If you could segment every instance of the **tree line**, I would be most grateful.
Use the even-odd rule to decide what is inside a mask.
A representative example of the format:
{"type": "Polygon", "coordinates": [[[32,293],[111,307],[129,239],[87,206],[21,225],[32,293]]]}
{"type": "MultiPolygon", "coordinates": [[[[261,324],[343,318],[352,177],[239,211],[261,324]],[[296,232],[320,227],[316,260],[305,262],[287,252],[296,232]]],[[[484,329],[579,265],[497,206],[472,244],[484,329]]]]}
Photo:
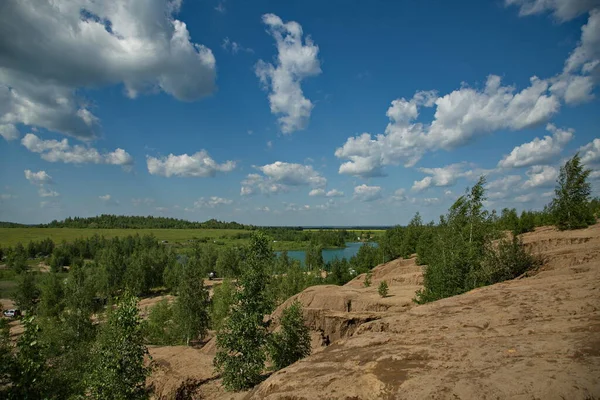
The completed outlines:
{"type": "Polygon", "coordinates": [[[54,220],[47,224],[32,225],[44,228],[79,228],[102,229],[256,229],[251,225],[246,225],[235,222],[224,222],[213,219],[203,222],[196,222],[167,217],[141,216],[127,216],[121,215],[101,214],[103,215],[92,217],[69,217],[61,221],[54,220]]]}

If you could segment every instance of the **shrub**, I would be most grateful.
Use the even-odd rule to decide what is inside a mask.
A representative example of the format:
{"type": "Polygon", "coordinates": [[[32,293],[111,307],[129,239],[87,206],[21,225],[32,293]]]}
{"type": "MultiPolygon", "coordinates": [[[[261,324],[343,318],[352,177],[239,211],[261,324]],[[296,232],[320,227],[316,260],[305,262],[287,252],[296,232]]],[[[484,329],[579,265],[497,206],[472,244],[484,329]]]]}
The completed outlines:
{"type": "Polygon", "coordinates": [[[532,268],[540,264],[540,260],[528,253],[523,246],[521,239],[513,235],[511,239],[503,239],[498,242],[496,247],[491,244],[487,246],[480,268],[471,272],[470,279],[473,287],[488,285],[516,278],[532,268]]]}
{"type": "Polygon", "coordinates": [[[385,280],[381,282],[378,288],[378,292],[381,297],[384,298],[388,296],[388,285],[386,281],[385,280]]]}
{"type": "Polygon", "coordinates": [[[181,344],[180,335],[178,331],[179,327],[175,320],[173,306],[169,303],[167,299],[163,299],[151,308],[147,320],[143,322],[143,328],[144,336],[147,342],[154,345],[172,345],[181,344]]]}
{"type": "Polygon", "coordinates": [[[370,271],[368,271],[365,276],[365,279],[363,283],[364,287],[370,287],[372,282],[372,272],[370,271]]]}
{"type": "Polygon", "coordinates": [[[287,308],[282,313],[281,320],[281,331],[272,334],[269,341],[269,345],[270,355],[273,362],[274,369],[277,370],[284,368],[300,359],[309,355],[311,351],[311,341],[308,327],[305,325],[302,313],[302,305],[296,300],[287,308]]]}

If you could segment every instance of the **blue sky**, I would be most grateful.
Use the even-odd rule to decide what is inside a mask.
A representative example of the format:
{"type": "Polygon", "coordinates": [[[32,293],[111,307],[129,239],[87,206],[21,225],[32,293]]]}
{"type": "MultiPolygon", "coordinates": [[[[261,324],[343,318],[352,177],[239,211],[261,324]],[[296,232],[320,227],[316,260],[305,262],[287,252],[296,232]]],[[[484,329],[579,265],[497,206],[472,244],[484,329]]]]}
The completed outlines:
{"type": "Polygon", "coordinates": [[[597,86],[600,79],[600,1],[590,0],[423,1],[417,2],[186,0],[122,0],[105,4],[88,0],[46,2],[9,0],[0,4],[0,158],[0,219],[33,224],[73,216],[91,216],[103,213],[168,216],[192,220],[221,219],[261,225],[378,225],[405,224],[417,210],[428,220],[435,219],[482,174],[488,176],[488,208],[539,209],[549,201],[560,164],[579,150],[585,164],[591,169],[595,194],[600,190],[600,103],[597,86]]]}

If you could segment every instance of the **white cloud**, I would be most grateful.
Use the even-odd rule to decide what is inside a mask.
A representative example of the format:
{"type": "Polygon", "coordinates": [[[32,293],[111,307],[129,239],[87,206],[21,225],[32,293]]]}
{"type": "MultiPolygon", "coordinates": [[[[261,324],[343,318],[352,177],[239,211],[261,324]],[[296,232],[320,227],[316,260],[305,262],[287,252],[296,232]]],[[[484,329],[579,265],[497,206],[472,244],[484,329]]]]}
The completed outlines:
{"type": "Polygon", "coordinates": [[[379,186],[368,186],[364,184],[354,187],[354,198],[359,200],[365,202],[376,200],[382,197],[382,188],[379,186]]]}
{"type": "Polygon", "coordinates": [[[233,203],[233,200],[219,197],[215,196],[211,196],[211,197],[206,199],[203,197],[199,198],[194,204],[194,208],[214,208],[218,206],[225,205],[229,205],[233,203]]]}
{"type": "Polygon", "coordinates": [[[392,195],[392,200],[399,201],[405,201],[408,199],[406,195],[406,191],[404,188],[400,188],[395,191],[393,197],[392,195]]]}
{"type": "Polygon", "coordinates": [[[591,142],[579,148],[579,151],[582,163],[588,166],[592,165],[600,164],[600,138],[596,138],[591,142]]]}
{"type": "Polygon", "coordinates": [[[432,168],[419,168],[419,171],[431,175],[426,177],[419,181],[414,181],[412,190],[418,192],[433,186],[440,187],[445,187],[454,185],[459,178],[473,176],[477,171],[469,170],[465,170],[467,163],[455,163],[444,167],[432,168]]]}
{"type": "Polygon", "coordinates": [[[326,193],[324,189],[313,189],[309,192],[309,196],[314,196],[312,197],[321,196],[325,196],[326,193]]]}
{"type": "Polygon", "coordinates": [[[155,200],[151,198],[132,198],[131,201],[133,206],[137,206],[136,207],[141,205],[150,206],[154,204],[155,202],[155,200]]]}
{"type": "Polygon", "coordinates": [[[239,52],[254,53],[254,50],[250,48],[247,48],[238,43],[234,41],[231,41],[227,36],[223,41],[221,45],[221,46],[225,51],[229,52],[234,55],[238,53],[239,52]]]}
{"type": "Polygon", "coordinates": [[[344,192],[340,191],[336,189],[332,189],[326,193],[326,197],[342,197],[344,196],[344,192]]]}
{"type": "Polygon", "coordinates": [[[401,99],[394,101],[386,113],[390,121],[384,133],[373,137],[367,133],[347,139],[346,143],[335,151],[336,158],[351,160],[340,165],[339,173],[366,177],[383,175],[382,166],[402,164],[406,167],[413,166],[425,152],[441,149],[449,150],[464,145],[479,135],[502,129],[519,130],[535,126],[546,121],[560,109],[559,99],[548,92],[549,83],[536,77],[530,79],[531,85],[515,94],[515,86],[502,86],[500,76],[490,75],[483,90],[478,90],[465,86],[442,97],[436,97],[435,92],[417,92],[411,100],[401,99]],[[433,120],[427,124],[415,122],[418,115],[418,108],[436,106],[433,120]]]}
{"type": "Polygon", "coordinates": [[[507,192],[512,191],[521,180],[521,176],[517,175],[509,175],[504,177],[503,177],[490,182],[486,184],[486,189],[490,191],[507,192]]]}
{"type": "Polygon", "coordinates": [[[16,199],[17,197],[16,195],[10,194],[0,194],[0,201],[16,199]]]}
{"type": "Polygon", "coordinates": [[[528,194],[520,195],[515,197],[514,200],[515,201],[521,203],[525,203],[533,201],[535,199],[536,195],[532,193],[530,193],[528,194]]]}
{"type": "Polygon", "coordinates": [[[190,156],[187,154],[178,155],[170,154],[166,157],[155,158],[147,155],[147,167],[150,174],[168,177],[174,176],[183,177],[211,177],[215,176],[217,172],[231,172],[236,166],[235,161],[227,161],[222,164],[216,163],[204,149],[190,156]]]}
{"type": "Polygon", "coordinates": [[[558,156],[566,145],[573,137],[574,129],[560,129],[552,124],[548,124],[546,128],[553,136],[546,135],[543,139],[536,138],[532,141],[516,147],[498,163],[498,167],[507,168],[512,168],[523,167],[550,162],[558,156]]]}
{"type": "Polygon", "coordinates": [[[285,211],[293,212],[308,211],[311,209],[310,205],[298,205],[294,203],[284,203],[285,208],[284,206],[285,211]]]}
{"type": "Polygon", "coordinates": [[[257,206],[256,211],[265,212],[270,212],[270,208],[267,206],[263,206],[265,207],[258,207],[257,206]]]}
{"type": "Polygon", "coordinates": [[[558,176],[558,171],[555,167],[544,165],[537,165],[530,168],[526,173],[529,179],[523,183],[523,189],[529,189],[539,187],[550,187],[554,185],[558,176]]]}
{"type": "Polygon", "coordinates": [[[140,93],[161,90],[180,100],[190,101],[214,92],[216,71],[215,59],[210,49],[192,42],[185,23],[174,18],[181,4],[181,0],[151,0],[147,1],[127,0],[112,2],[85,0],[57,0],[53,1],[21,0],[0,2],[0,47],[4,56],[0,59],[0,124],[14,126],[20,123],[44,128],[83,139],[95,138],[99,135],[100,125],[90,106],[78,96],[78,88],[94,88],[122,83],[128,96],[134,98],[140,93]]]}
{"type": "Polygon", "coordinates": [[[570,20],[586,12],[595,7],[600,6],[600,2],[597,0],[505,0],[506,6],[514,5],[520,7],[519,14],[521,16],[526,16],[548,12],[552,12],[555,18],[562,22],[570,20]]]}
{"type": "Polygon", "coordinates": [[[112,152],[105,153],[101,153],[93,147],[78,145],[71,146],[66,138],[60,141],[54,140],[43,140],[30,132],[22,138],[21,142],[29,151],[40,154],[41,158],[50,162],[58,162],[78,164],[90,163],[97,164],[104,164],[119,165],[125,168],[130,168],[133,163],[133,158],[125,151],[119,148],[112,152]]]}
{"type": "Polygon", "coordinates": [[[327,180],[311,166],[293,163],[288,163],[278,161],[274,163],[261,166],[255,168],[262,172],[264,175],[254,173],[249,175],[243,180],[240,194],[243,196],[251,195],[256,193],[271,194],[290,191],[291,187],[304,186],[310,186],[314,189],[322,189],[326,186],[327,180]]]}
{"type": "Polygon", "coordinates": [[[19,132],[14,125],[10,124],[0,124],[0,136],[2,136],[5,140],[9,141],[14,140],[19,138],[19,132]]]}
{"type": "Polygon", "coordinates": [[[277,115],[283,115],[278,119],[282,133],[287,134],[306,128],[313,108],[312,102],[304,96],[300,84],[303,79],[311,76],[315,76],[321,73],[320,64],[318,57],[319,48],[313,42],[309,35],[302,41],[303,32],[301,25],[293,21],[285,23],[277,16],[273,14],[264,14],[262,19],[269,29],[269,33],[275,38],[278,52],[276,66],[261,60],[256,64],[255,71],[265,89],[270,90],[269,97],[271,112],[277,115]]]}
{"type": "Polygon", "coordinates": [[[50,184],[54,183],[52,178],[47,172],[42,170],[37,172],[34,172],[28,169],[24,170],[25,178],[31,183],[35,185],[50,184]]]}
{"type": "Polygon", "coordinates": [[[293,163],[289,163],[277,161],[277,162],[259,167],[257,168],[264,174],[275,182],[291,186],[296,186],[309,185],[318,188],[323,188],[326,184],[327,180],[316,171],[314,170],[312,166],[293,163]]]}
{"type": "Polygon", "coordinates": [[[99,196],[99,199],[107,205],[119,205],[119,200],[118,202],[115,198],[114,200],[110,194],[105,194],[107,195],[103,195],[99,196]]]}
{"type": "Polygon", "coordinates": [[[54,190],[48,189],[41,187],[40,189],[39,187],[38,193],[40,197],[58,197],[60,194],[54,190]]]}

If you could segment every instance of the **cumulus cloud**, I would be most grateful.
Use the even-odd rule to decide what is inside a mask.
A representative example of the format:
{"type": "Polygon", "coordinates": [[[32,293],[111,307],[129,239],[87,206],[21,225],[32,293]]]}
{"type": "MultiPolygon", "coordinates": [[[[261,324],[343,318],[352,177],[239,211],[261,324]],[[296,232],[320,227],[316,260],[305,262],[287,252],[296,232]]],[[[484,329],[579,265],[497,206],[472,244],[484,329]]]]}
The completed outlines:
{"type": "Polygon", "coordinates": [[[413,166],[425,152],[441,149],[449,150],[464,145],[479,135],[502,129],[519,130],[535,126],[546,121],[560,109],[559,99],[548,92],[549,83],[536,77],[530,78],[530,86],[518,92],[514,86],[502,86],[500,76],[490,75],[485,85],[481,90],[465,86],[439,98],[435,92],[417,92],[410,101],[403,98],[393,101],[386,114],[391,119],[384,133],[373,136],[367,133],[347,139],[346,143],[335,151],[336,157],[349,160],[340,166],[339,173],[367,177],[384,175],[382,167],[388,165],[397,165],[402,164],[407,167],[413,166]],[[419,114],[419,107],[435,107],[434,119],[429,123],[421,123],[415,121],[419,114]]]}
{"type": "Polygon", "coordinates": [[[214,177],[217,172],[231,172],[236,166],[235,161],[226,161],[225,163],[219,164],[212,159],[206,150],[202,150],[192,155],[185,154],[179,155],[170,154],[166,157],[156,157],[147,156],[147,167],[150,174],[168,177],[174,176],[181,177],[214,177]]]}
{"type": "Polygon", "coordinates": [[[340,191],[336,189],[332,189],[326,193],[326,197],[342,197],[344,196],[344,192],[340,191]]]}
{"type": "Polygon", "coordinates": [[[404,188],[400,188],[395,191],[393,197],[392,195],[392,200],[399,201],[405,201],[409,198],[406,195],[406,191],[404,188]]]}
{"type": "Polygon", "coordinates": [[[233,203],[233,200],[219,197],[215,196],[212,196],[209,198],[200,197],[198,200],[194,202],[194,208],[214,208],[223,205],[229,205],[233,203]]]}
{"type": "Polygon", "coordinates": [[[361,201],[366,202],[373,201],[382,198],[382,188],[379,186],[368,186],[365,184],[360,185],[354,188],[354,198],[361,201]]]}
{"type": "Polygon", "coordinates": [[[550,162],[558,156],[566,145],[573,137],[574,129],[560,129],[552,124],[548,124],[546,128],[553,136],[546,135],[543,139],[536,138],[532,141],[515,147],[509,155],[504,156],[502,160],[498,163],[498,167],[507,168],[512,168],[523,167],[550,162]]]}
{"type": "Polygon", "coordinates": [[[132,198],[131,201],[132,205],[137,207],[138,206],[143,205],[150,206],[154,204],[155,202],[155,200],[151,198],[132,198]]]}
{"type": "Polygon", "coordinates": [[[588,166],[594,166],[600,164],[600,138],[596,138],[591,142],[581,147],[580,147],[579,151],[582,163],[588,166]]]}
{"type": "Polygon", "coordinates": [[[313,189],[309,192],[309,196],[317,197],[320,196],[325,196],[326,192],[324,189],[313,189]]]}
{"type": "Polygon", "coordinates": [[[31,183],[35,185],[50,184],[54,183],[52,177],[45,171],[41,170],[37,172],[34,172],[28,169],[24,170],[25,178],[31,183]]]}
{"type": "Polygon", "coordinates": [[[278,120],[282,133],[287,134],[303,129],[307,126],[314,104],[305,97],[301,88],[302,79],[320,74],[321,70],[318,55],[319,49],[308,35],[303,41],[303,31],[301,25],[293,21],[285,23],[277,16],[273,14],[265,14],[262,18],[263,23],[268,26],[268,31],[276,41],[278,53],[275,65],[259,60],[255,67],[255,72],[264,88],[269,91],[269,99],[271,112],[276,115],[281,115],[278,120]]]}
{"type": "Polygon", "coordinates": [[[419,168],[419,171],[432,176],[428,176],[419,181],[415,181],[411,189],[418,192],[433,186],[440,187],[445,187],[454,185],[459,178],[472,176],[477,172],[472,170],[465,170],[467,163],[456,163],[444,167],[432,168],[419,168]]]}
{"type": "Polygon", "coordinates": [[[133,157],[123,150],[119,148],[112,152],[102,153],[90,146],[78,145],[71,146],[66,138],[60,141],[54,140],[44,140],[29,132],[22,138],[21,142],[29,151],[40,154],[41,158],[50,162],[58,162],[78,164],[83,164],[88,163],[118,165],[128,169],[133,165],[133,157]]]}
{"type": "MultiPolygon", "coordinates": [[[[293,187],[304,186],[310,186],[314,189],[323,189],[323,194],[327,181],[313,166],[294,163],[278,162],[261,166],[255,166],[256,169],[263,173],[263,175],[254,173],[248,175],[242,182],[241,195],[249,195],[257,193],[272,194],[288,191],[293,187]]],[[[311,196],[322,195],[321,191],[317,191],[311,196]]]]}
{"type": "Polygon", "coordinates": [[[107,195],[103,195],[99,196],[99,198],[104,204],[109,205],[119,205],[119,201],[118,201],[111,196],[110,194],[105,194],[107,195]]]}
{"type": "Polygon", "coordinates": [[[558,171],[555,167],[544,165],[537,165],[530,168],[526,173],[529,179],[523,183],[523,189],[528,189],[540,187],[553,187],[558,177],[558,171]]]}
{"type": "Polygon", "coordinates": [[[22,0],[0,2],[0,46],[3,50],[0,59],[0,124],[14,125],[20,123],[37,126],[83,139],[98,137],[100,125],[97,117],[92,113],[90,105],[77,96],[78,88],[92,88],[123,83],[127,96],[134,98],[140,93],[161,90],[180,100],[190,101],[214,92],[216,71],[215,59],[210,49],[193,42],[185,23],[175,18],[182,0],[166,0],[103,2],[88,0],[22,0]]]}
{"type": "Polygon", "coordinates": [[[596,0],[505,0],[505,3],[508,7],[513,5],[519,7],[519,16],[526,16],[551,12],[557,20],[562,22],[570,20],[592,9],[592,8],[600,6],[600,1],[596,0]]]}
{"type": "Polygon", "coordinates": [[[38,193],[40,197],[58,197],[60,194],[57,192],[53,190],[41,187],[40,189],[39,187],[38,193]]]}

